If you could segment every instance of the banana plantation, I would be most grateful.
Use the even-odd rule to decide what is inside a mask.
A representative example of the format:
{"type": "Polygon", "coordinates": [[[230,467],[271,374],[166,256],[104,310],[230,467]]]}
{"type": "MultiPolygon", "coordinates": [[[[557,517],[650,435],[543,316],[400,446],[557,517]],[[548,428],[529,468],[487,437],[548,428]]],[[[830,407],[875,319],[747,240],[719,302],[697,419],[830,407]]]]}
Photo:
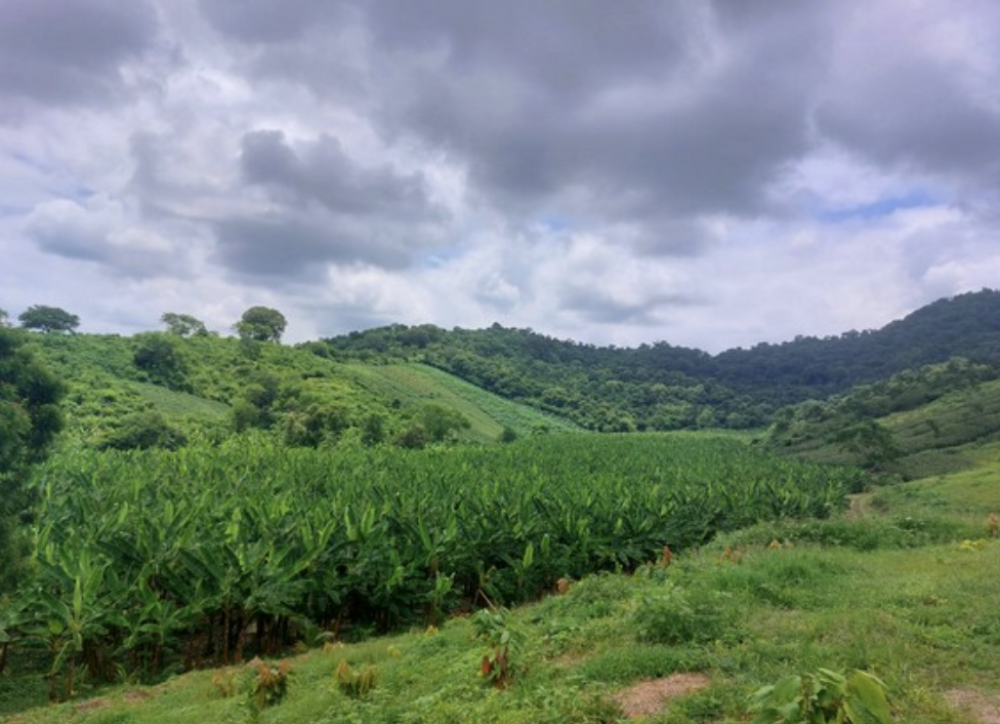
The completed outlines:
{"type": "Polygon", "coordinates": [[[705,542],[716,533],[773,518],[824,517],[839,508],[860,480],[856,471],[807,465],[778,457],[725,437],[538,436],[509,445],[413,451],[383,448],[322,451],[279,447],[262,438],[235,438],[219,446],[190,447],[174,452],[61,452],[36,471],[32,582],[0,612],[0,655],[12,650],[47,652],[54,698],[71,691],[82,666],[91,677],[112,677],[123,670],[137,676],[155,676],[164,669],[235,662],[253,653],[269,654],[306,637],[351,635],[437,619],[459,609],[530,600],[553,588],[558,580],[602,570],[629,570],[662,557],[665,545],[675,551],[705,542]]]}

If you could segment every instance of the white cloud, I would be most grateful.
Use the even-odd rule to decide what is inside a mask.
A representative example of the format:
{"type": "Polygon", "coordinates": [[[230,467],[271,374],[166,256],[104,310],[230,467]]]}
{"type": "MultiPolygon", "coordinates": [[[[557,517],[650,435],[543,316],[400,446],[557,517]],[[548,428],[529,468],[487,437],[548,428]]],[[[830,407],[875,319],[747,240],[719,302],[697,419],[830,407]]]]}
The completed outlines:
{"type": "Polygon", "coordinates": [[[478,5],[448,0],[418,10],[397,0],[285,3],[277,14],[268,3],[227,0],[166,0],[128,4],[83,0],[65,15],[44,19],[35,3],[11,0],[23,37],[0,53],[0,306],[15,314],[31,303],[55,303],[81,315],[84,330],[129,332],[155,327],[163,311],[191,312],[222,332],[252,304],[278,306],[289,318],[292,341],[390,322],[485,326],[495,321],[576,340],[623,345],[660,340],[718,351],[730,346],[876,327],[940,296],[996,284],[1000,244],[993,230],[1000,215],[1000,11],[984,0],[946,7],[912,0],[775,7],[725,2],[685,6],[636,5],[626,12],[603,3],[478,5]]]}

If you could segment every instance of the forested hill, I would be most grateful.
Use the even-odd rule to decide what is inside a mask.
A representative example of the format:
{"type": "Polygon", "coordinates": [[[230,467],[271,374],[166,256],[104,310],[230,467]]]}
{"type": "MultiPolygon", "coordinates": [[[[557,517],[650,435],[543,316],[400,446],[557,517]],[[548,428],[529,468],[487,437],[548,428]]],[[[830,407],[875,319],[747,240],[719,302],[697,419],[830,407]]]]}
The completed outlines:
{"type": "Polygon", "coordinates": [[[561,414],[589,428],[602,430],[667,429],[715,426],[743,427],[765,424],[778,407],[808,399],[824,399],[857,385],[884,379],[898,372],[959,356],[1000,369],[1000,290],[984,290],[939,300],[879,330],[851,331],[830,338],[802,337],[782,344],[761,344],[749,349],[734,349],[712,356],[705,352],[660,342],[633,348],[603,347],[555,339],[527,330],[496,326],[479,330],[445,330],[432,325],[384,327],[325,340],[336,356],[366,360],[417,359],[440,368],[493,392],[561,414]]]}

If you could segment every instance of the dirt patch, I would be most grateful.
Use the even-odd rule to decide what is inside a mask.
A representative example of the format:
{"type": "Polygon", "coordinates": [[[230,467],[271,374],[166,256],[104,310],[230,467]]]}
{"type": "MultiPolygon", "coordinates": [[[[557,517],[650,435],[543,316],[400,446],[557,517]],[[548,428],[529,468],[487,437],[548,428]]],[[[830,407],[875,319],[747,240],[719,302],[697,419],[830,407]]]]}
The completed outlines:
{"type": "Polygon", "coordinates": [[[667,702],[678,697],[709,687],[710,681],[705,675],[688,673],[686,674],[675,674],[665,678],[642,682],[620,691],[613,697],[620,706],[626,719],[637,719],[649,717],[663,712],[667,702]]]}
{"type": "Polygon", "coordinates": [[[122,697],[123,701],[129,703],[138,703],[152,698],[153,694],[147,691],[139,690],[132,690],[124,693],[122,697]]]}
{"type": "Polygon", "coordinates": [[[850,505],[848,513],[848,518],[854,520],[866,517],[869,510],[871,494],[869,493],[849,494],[848,497],[850,505]]]}
{"type": "Polygon", "coordinates": [[[1000,724],[1000,696],[984,694],[973,690],[955,689],[944,693],[945,699],[956,709],[975,719],[982,724],[1000,724]]]}

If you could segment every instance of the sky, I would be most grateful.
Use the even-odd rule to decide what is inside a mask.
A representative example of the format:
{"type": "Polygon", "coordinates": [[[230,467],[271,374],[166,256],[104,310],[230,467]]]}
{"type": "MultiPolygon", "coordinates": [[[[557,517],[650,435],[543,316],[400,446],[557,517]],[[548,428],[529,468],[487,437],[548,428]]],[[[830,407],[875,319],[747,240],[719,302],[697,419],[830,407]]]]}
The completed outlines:
{"type": "Polygon", "coordinates": [[[915,0],[662,0],[0,0],[0,305],[13,319],[31,304],[59,306],[81,317],[80,331],[129,334],[159,328],[163,312],[191,314],[224,335],[251,305],[275,307],[289,319],[286,341],[303,341],[393,323],[481,328],[495,323],[592,344],[629,346],[660,341],[716,352],[739,346],[878,328],[936,299],[1000,284],[1000,3],[984,0],[949,3],[915,0]]]}

